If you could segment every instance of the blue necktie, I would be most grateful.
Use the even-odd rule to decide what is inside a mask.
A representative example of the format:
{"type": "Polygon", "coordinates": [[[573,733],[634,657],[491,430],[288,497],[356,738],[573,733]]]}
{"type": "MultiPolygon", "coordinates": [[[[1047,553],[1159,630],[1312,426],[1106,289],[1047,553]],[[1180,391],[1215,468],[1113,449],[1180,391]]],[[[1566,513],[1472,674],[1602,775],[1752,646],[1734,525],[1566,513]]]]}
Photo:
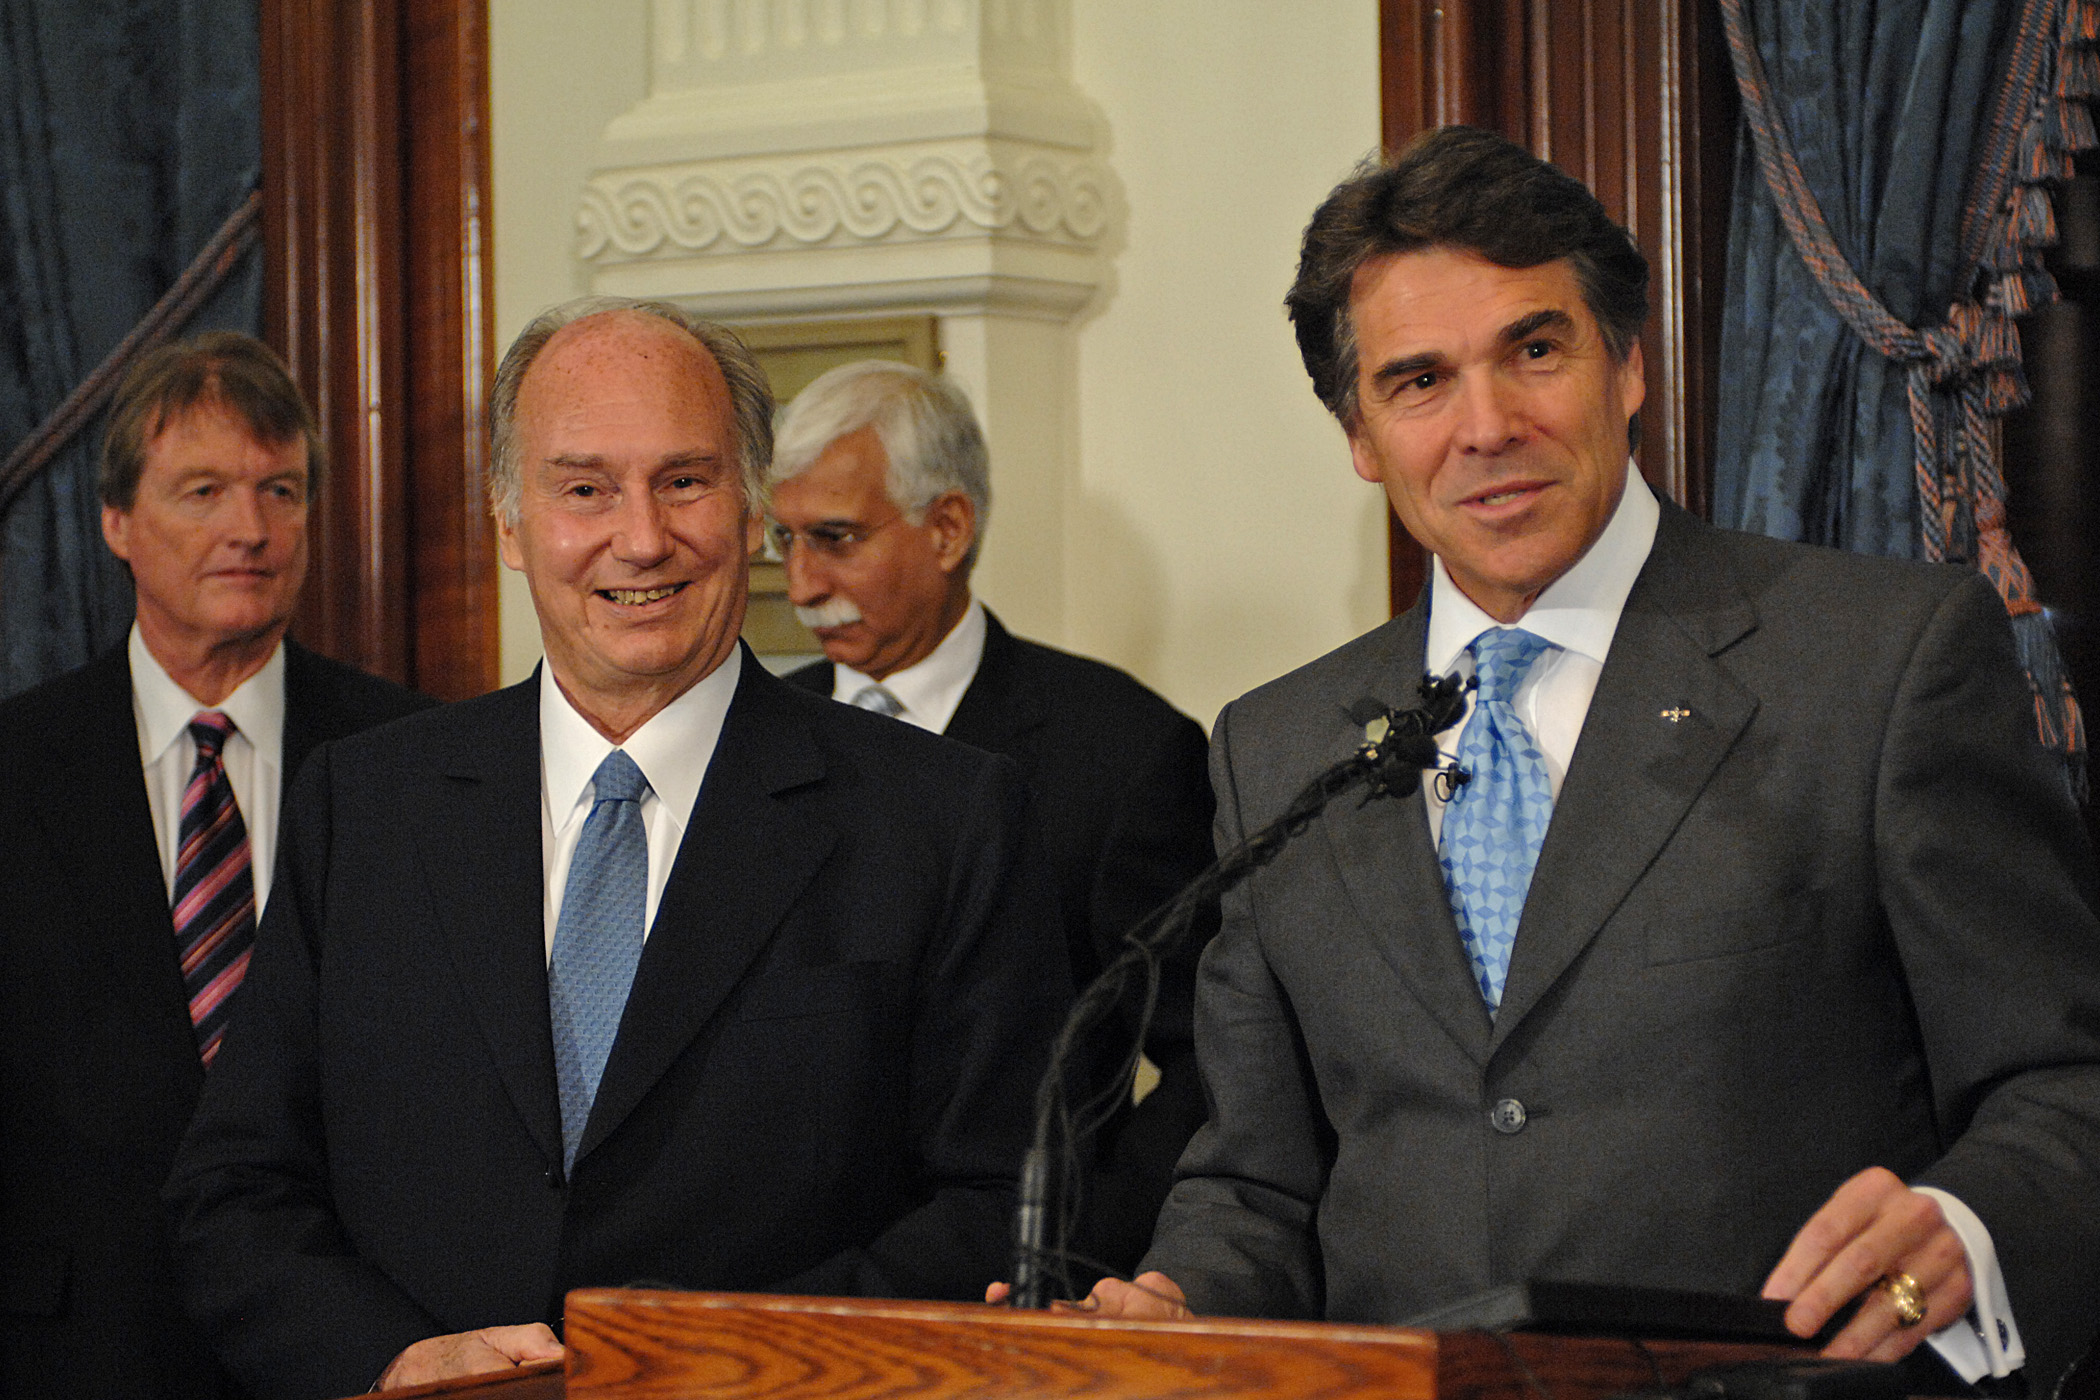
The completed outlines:
{"type": "Polygon", "coordinates": [[[1542,755],[1511,704],[1527,672],[1549,643],[1522,629],[1498,628],[1482,633],[1469,648],[1475,658],[1478,684],[1474,710],[1460,738],[1455,762],[1472,776],[1445,809],[1441,832],[1441,859],[1451,906],[1486,1004],[1491,1012],[1499,1008],[1514,941],[1531,878],[1552,812],[1553,798],[1542,755]]]}
{"type": "Polygon", "coordinates": [[[618,1027],[643,945],[649,855],[639,801],[650,789],[640,770],[624,752],[614,749],[594,773],[594,801],[571,862],[549,967],[550,1005],[563,1130],[565,1169],[572,1166],[618,1027]]]}

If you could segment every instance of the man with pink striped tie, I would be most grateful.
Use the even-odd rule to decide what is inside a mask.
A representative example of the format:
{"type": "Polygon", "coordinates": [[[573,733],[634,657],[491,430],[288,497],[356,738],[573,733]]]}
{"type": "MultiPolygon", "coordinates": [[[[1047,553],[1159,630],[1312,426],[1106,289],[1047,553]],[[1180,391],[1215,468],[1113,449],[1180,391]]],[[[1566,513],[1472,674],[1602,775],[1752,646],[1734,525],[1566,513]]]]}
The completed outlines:
{"type": "Polygon", "coordinates": [[[314,421],[276,356],[250,337],[220,331],[162,349],[142,359],[119,392],[107,427],[101,485],[105,541],[136,582],[136,622],[125,645],[0,707],[0,1022],[0,1394],[211,1396],[237,1393],[181,1316],[158,1191],[238,999],[258,913],[268,894],[280,793],[310,748],[426,705],[415,694],[306,651],[284,639],[306,571],[308,502],[322,463],[314,421]]]}

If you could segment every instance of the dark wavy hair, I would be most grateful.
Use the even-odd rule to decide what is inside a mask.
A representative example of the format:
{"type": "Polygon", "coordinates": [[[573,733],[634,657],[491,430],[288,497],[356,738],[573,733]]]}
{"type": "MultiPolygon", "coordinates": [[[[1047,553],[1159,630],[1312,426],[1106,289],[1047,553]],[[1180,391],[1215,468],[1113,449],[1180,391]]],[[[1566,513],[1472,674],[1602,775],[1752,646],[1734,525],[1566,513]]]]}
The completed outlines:
{"type": "Polygon", "coordinates": [[[1612,355],[1624,363],[1647,315],[1648,265],[1632,240],[1581,182],[1499,135],[1454,125],[1421,134],[1389,162],[1366,159],[1320,206],[1305,230],[1298,273],[1285,302],[1306,368],[1323,403],[1349,429],[1356,427],[1358,362],[1350,299],[1356,271],[1373,258],[1441,246],[1469,251],[1507,268],[1527,268],[1566,258],[1612,355]]]}

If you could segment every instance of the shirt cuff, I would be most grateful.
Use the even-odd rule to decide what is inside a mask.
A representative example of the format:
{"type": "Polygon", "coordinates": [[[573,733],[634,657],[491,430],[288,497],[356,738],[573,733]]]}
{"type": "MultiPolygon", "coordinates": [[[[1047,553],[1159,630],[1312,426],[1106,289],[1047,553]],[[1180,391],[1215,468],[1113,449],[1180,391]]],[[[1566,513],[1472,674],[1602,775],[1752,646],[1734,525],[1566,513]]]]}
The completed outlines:
{"type": "Polygon", "coordinates": [[[1927,1339],[1941,1357],[1965,1382],[1973,1383],[1986,1376],[2003,1377],[2018,1371],[2025,1363],[2024,1346],[2011,1311],[2002,1274],[1989,1233],[1975,1213],[1956,1197],[1941,1189],[1926,1186],[1913,1188],[1939,1202],[1945,1220],[1963,1244],[1974,1297],[1969,1313],[1927,1339]]]}

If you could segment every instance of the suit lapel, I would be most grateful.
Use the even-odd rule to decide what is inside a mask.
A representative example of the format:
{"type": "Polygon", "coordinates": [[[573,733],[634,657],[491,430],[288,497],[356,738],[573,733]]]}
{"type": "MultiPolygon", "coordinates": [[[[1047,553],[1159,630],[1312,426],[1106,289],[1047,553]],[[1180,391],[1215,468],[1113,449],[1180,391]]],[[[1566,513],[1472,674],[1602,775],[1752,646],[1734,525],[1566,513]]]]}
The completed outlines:
{"type": "Polygon", "coordinates": [[[832,696],[835,686],[835,668],[829,661],[817,661],[780,676],[785,681],[801,689],[827,697],[832,696]]]}
{"type": "Polygon", "coordinates": [[[1759,702],[1713,658],[1756,626],[1755,613],[1713,551],[1700,548],[1707,527],[1665,503],[1654,547],[1626,604],[1543,845],[1520,924],[1493,1041],[1499,1046],[1587,946],[1641,878],[1756,711],[1759,702]]]}
{"type": "Polygon", "coordinates": [[[773,678],[747,652],[736,692],[652,926],[578,1154],[579,1160],[620,1125],[720,1009],[837,841],[836,831],[780,800],[779,795],[824,778],[822,753],[785,684],[773,678]]]}
{"type": "Polygon", "coordinates": [[[303,762],[319,742],[319,718],[314,712],[321,699],[314,691],[308,653],[286,638],[284,680],[285,704],[280,761],[280,822],[284,803],[303,762]]]}
{"type": "MultiPolygon", "coordinates": [[[[1374,930],[1381,955],[1457,1045],[1476,1061],[1484,1064],[1490,1024],[1450,910],[1421,795],[1362,803],[1359,795],[1349,793],[1330,806],[1323,822],[1341,881],[1364,927],[1374,930]]],[[[1356,684],[1343,688],[1346,697],[1374,696],[1394,708],[1408,708],[1417,702],[1416,686],[1424,671],[1428,589],[1412,608],[1391,626],[1392,645],[1356,684]]]]}
{"type": "Polygon", "coordinates": [[[1003,625],[987,609],[985,647],[979,666],[944,733],[950,737],[987,751],[1008,752],[1019,736],[1044,725],[1049,715],[1042,696],[1021,684],[1019,649],[1003,625]]]}
{"type": "Polygon", "coordinates": [[[166,1049],[170,1062],[185,1065],[184,1079],[193,1094],[202,1084],[202,1066],[197,1056],[141,762],[126,650],[121,646],[80,673],[79,738],[57,762],[37,767],[33,780],[49,785],[38,800],[51,846],[86,915],[80,933],[102,941],[109,987],[137,1009],[137,1018],[166,1049]],[[91,812],[94,840],[65,823],[91,812]]]}
{"type": "Polygon", "coordinates": [[[403,802],[403,811],[417,815],[421,828],[416,838],[434,908],[447,933],[457,976],[502,1081],[539,1149],[551,1164],[563,1158],[546,980],[537,671],[531,680],[488,697],[480,726],[430,772],[428,802],[403,802]]]}
{"type": "Polygon", "coordinates": [[[336,709],[332,690],[319,683],[314,655],[288,638],[285,643],[285,712],[280,765],[280,812],[305,759],[325,739],[340,737],[345,725],[336,709]]]}

